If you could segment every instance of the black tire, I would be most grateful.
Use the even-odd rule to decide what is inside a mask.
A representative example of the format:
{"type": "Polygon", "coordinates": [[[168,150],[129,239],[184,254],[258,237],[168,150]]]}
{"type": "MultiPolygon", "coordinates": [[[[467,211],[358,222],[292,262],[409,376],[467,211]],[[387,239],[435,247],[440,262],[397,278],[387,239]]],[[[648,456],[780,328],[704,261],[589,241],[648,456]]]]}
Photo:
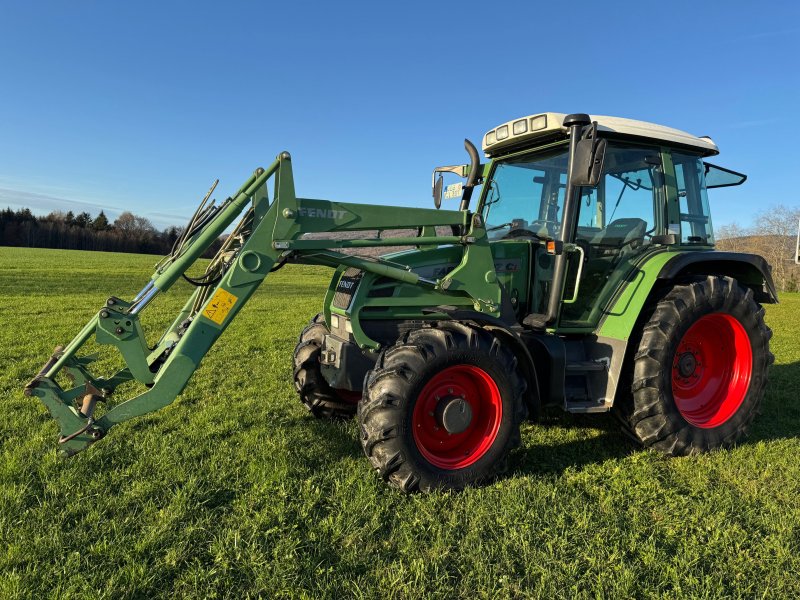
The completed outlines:
{"type": "MultiPolygon", "coordinates": [[[[437,325],[407,332],[397,344],[381,354],[374,368],[365,377],[364,396],[358,408],[362,448],[383,481],[405,492],[428,491],[439,488],[458,490],[468,486],[486,482],[505,470],[508,453],[520,444],[520,423],[528,416],[524,396],[527,386],[517,369],[516,356],[488,331],[455,322],[442,322],[437,325]],[[463,435],[472,439],[473,432],[483,445],[476,448],[472,458],[463,458],[460,462],[475,461],[460,468],[454,460],[452,468],[437,466],[423,454],[426,450],[415,441],[413,422],[422,427],[419,417],[435,419],[433,411],[428,412],[421,392],[430,401],[429,384],[449,386],[448,373],[474,373],[492,390],[491,394],[464,394],[434,399],[441,405],[461,398],[475,408],[467,410],[472,416],[463,432],[435,434],[440,436],[463,435]],[[419,401],[421,408],[416,417],[414,411],[419,401]]],[[[464,446],[457,446],[451,451],[460,456],[464,446]]],[[[435,421],[441,427],[450,431],[441,421],[435,421]]]]}
{"type": "Polygon", "coordinates": [[[759,412],[767,381],[767,370],[775,359],[768,349],[772,331],[764,323],[764,309],[755,302],[752,291],[730,277],[708,276],[705,280],[675,286],[658,302],[643,329],[632,367],[632,394],[620,400],[615,409],[627,432],[643,445],[673,456],[694,454],[718,448],[729,448],[746,435],[753,420],[759,412]],[[749,384],[741,382],[749,370],[749,384]],[[717,378],[725,383],[716,385],[717,378]]]}
{"type": "Polygon", "coordinates": [[[356,412],[357,398],[349,399],[343,397],[343,393],[339,392],[330,386],[322,375],[320,367],[320,356],[325,334],[329,333],[322,314],[317,314],[304,329],[301,334],[293,355],[293,363],[294,383],[301,402],[311,413],[316,418],[341,419],[350,419],[356,412]]]}

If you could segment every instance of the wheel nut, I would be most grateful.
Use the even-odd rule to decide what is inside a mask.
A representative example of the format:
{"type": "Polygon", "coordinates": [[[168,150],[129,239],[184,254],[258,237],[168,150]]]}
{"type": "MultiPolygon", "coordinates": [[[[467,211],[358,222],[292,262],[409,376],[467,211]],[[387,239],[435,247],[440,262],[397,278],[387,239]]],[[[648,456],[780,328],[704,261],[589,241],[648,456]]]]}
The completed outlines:
{"type": "Polygon", "coordinates": [[[117,327],[115,331],[119,335],[123,334],[125,330],[121,327],[117,327]]]}
{"type": "Polygon", "coordinates": [[[100,312],[100,317],[103,318],[108,318],[109,314],[108,311],[103,310],[103,311],[100,312]]]}

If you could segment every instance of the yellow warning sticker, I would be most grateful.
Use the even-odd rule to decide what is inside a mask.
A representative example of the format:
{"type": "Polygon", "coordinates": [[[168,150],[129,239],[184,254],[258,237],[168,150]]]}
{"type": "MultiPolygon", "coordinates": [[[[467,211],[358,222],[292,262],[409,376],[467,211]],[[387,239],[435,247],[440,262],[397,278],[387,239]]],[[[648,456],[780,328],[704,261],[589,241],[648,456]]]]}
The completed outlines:
{"type": "Polygon", "coordinates": [[[220,325],[222,324],[226,316],[237,301],[237,297],[220,287],[208,303],[203,311],[203,316],[220,325]]]}

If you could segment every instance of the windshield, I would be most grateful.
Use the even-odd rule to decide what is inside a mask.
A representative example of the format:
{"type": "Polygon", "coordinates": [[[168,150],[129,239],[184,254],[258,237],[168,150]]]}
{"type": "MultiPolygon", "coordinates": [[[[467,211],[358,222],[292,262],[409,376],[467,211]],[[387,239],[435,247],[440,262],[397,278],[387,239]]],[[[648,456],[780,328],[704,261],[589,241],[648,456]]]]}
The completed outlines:
{"type": "Polygon", "coordinates": [[[566,185],[568,154],[565,148],[556,151],[517,158],[498,164],[489,183],[483,213],[490,239],[497,239],[520,236],[529,236],[552,240],[559,229],[566,185]]]}

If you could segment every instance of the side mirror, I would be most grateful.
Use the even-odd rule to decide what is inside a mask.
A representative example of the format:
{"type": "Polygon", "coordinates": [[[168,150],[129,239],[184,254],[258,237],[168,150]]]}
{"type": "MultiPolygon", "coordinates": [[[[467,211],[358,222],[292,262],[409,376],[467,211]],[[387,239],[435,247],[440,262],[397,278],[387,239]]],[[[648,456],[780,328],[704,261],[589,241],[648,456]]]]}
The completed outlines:
{"type": "Polygon", "coordinates": [[[440,208],[443,200],[457,197],[462,195],[462,184],[457,184],[449,185],[445,188],[443,181],[443,173],[451,173],[459,177],[463,177],[467,167],[466,165],[451,165],[437,167],[433,170],[431,183],[434,202],[436,209],[440,208]],[[458,196],[451,195],[457,191],[458,196]]]}
{"type": "Polygon", "coordinates": [[[596,187],[599,183],[602,175],[607,143],[606,139],[599,139],[593,137],[579,140],[577,144],[573,158],[573,162],[571,170],[570,182],[573,186],[588,187],[596,187]]]}
{"type": "Polygon", "coordinates": [[[441,207],[442,200],[443,182],[443,177],[440,173],[435,181],[433,188],[433,195],[435,208],[438,209],[441,207]]]}

